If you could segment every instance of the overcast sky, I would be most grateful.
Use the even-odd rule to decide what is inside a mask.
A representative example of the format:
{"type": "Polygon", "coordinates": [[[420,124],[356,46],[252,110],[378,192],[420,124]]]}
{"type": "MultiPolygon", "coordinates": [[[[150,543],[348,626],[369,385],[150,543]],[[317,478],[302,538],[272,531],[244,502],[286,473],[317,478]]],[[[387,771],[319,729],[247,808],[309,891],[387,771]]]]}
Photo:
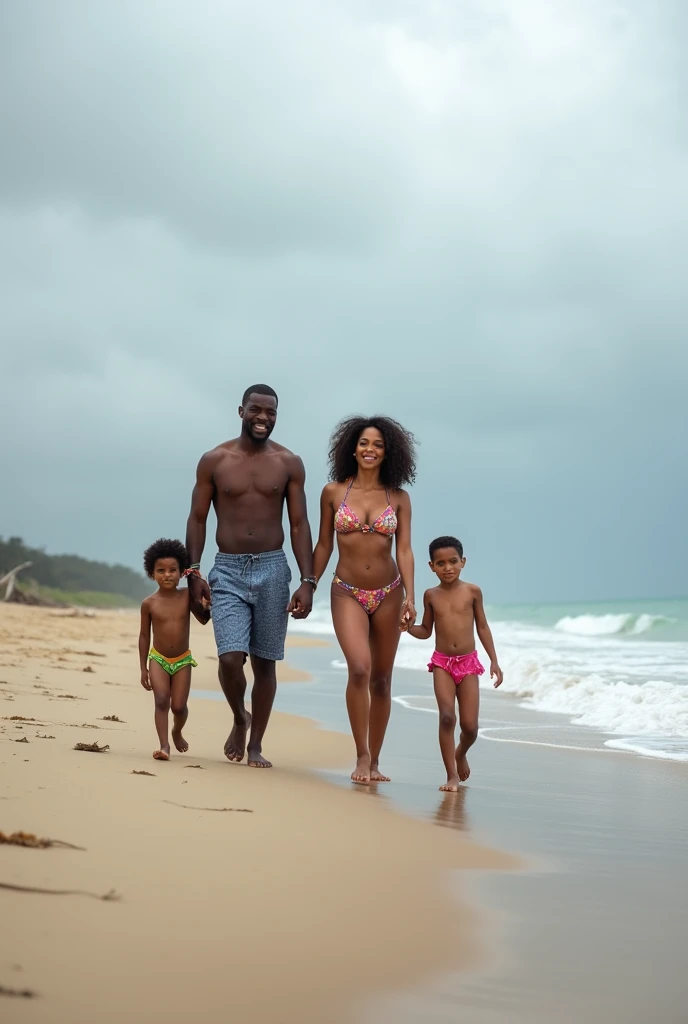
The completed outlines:
{"type": "Polygon", "coordinates": [[[238,431],[237,407],[245,385],[264,380],[280,393],[280,413],[274,437],[304,457],[314,532],[329,431],[348,412],[383,412],[400,418],[420,440],[418,481],[412,492],[419,591],[431,580],[424,568],[427,541],[437,533],[456,532],[467,546],[467,577],[481,584],[490,602],[685,595],[688,221],[687,14],[680,0],[339,0],[216,0],[24,0],[0,5],[0,290],[1,368],[0,535],[19,534],[32,544],[139,567],[142,548],[160,535],[183,536],[197,458],[238,431]]]}

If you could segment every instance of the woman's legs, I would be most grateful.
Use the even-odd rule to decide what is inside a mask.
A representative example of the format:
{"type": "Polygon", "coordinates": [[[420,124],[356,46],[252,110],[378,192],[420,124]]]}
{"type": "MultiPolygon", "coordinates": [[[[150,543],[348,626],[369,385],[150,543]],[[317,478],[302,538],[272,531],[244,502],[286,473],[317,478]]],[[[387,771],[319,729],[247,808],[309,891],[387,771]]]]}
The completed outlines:
{"type": "Polygon", "coordinates": [[[357,763],[351,777],[353,782],[370,783],[370,755],[368,740],[370,709],[369,688],[371,673],[371,658],[369,642],[370,623],[368,616],[356,599],[339,586],[333,583],[331,599],[332,616],[335,632],[348,666],[348,678],[346,694],[346,701],[352,733],[356,747],[357,763]]]}
{"type": "Polygon", "coordinates": [[[394,590],[389,592],[370,618],[370,639],[371,665],[370,689],[369,742],[371,762],[371,781],[378,782],[389,781],[388,777],[379,772],[378,763],[391,711],[391,689],[392,671],[400,637],[400,614],[404,596],[403,589],[400,585],[394,590]]]}

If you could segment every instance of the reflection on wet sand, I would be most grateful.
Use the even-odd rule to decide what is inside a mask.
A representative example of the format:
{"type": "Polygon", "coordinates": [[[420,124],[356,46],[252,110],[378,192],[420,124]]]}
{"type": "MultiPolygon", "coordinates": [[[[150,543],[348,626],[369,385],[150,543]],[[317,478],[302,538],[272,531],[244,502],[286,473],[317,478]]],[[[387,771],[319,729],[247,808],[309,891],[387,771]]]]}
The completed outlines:
{"type": "Polygon", "coordinates": [[[457,792],[443,792],[434,816],[434,820],[438,825],[463,831],[468,830],[469,826],[465,811],[465,805],[467,790],[463,785],[457,792]]]}

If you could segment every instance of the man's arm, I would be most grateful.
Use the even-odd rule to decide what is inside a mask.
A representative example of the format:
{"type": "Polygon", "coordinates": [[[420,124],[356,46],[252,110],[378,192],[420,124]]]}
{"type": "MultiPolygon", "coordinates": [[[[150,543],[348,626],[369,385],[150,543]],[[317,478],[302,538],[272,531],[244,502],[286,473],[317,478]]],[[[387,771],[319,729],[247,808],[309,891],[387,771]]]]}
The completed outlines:
{"type": "MultiPolygon", "coordinates": [[[[305,469],[302,461],[297,455],[290,458],[290,472],[286,492],[286,501],[290,527],[291,546],[302,578],[313,576],[313,559],[312,538],[307,513],[307,506],[305,492],[305,469]]],[[[302,582],[293,595],[288,608],[295,618],[304,618],[311,612],[314,589],[312,584],[302,582]]]]}
{"type": "Polygon", "coordinates": [[[503,673],[498,663],[492,634],[487,621],[484,609],[482,591],[474,585],[474,613],[475,623],[479,639],[490,660],[490,677],[495,679],[494,686],[499,687],[503,679],[503,673]]]}
{"type": "MultiPolygon", "coordinates": [[[[213,475],[215,460],[213,453],[207,453],[202,456],[197,468],[196,481],[192,494],[190,514],[187,521],[186,546],[191,565],[200,564],[205,544],[207,519],[214,493],[214,484],[213,475]]],[[[202,611],[202,601],[210,601],[210,592],[207,582],[196,576],[188,576],[188,583],[192,610],[195,614],[202,611]]]]}

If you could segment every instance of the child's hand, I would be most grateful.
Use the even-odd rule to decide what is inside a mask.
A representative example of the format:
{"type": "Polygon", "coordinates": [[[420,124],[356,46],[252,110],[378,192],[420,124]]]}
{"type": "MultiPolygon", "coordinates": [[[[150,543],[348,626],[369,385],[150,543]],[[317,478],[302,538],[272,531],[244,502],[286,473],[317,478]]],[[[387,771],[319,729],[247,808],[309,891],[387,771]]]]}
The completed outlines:
{"type": "Polygon", "coordinates": [[[500,686],[503,680],[503,674],[501,669],[497,662],[493,661],[490,666],[490,677],[495,680],[493,685],[496,688],[500,686]]]}
{"type": "Polygon", "coordinates": [[[152,687],[149,676],[149,672],[147,668],[141,670],[141,684],[143,688],[150,691],[152,687]]]}

